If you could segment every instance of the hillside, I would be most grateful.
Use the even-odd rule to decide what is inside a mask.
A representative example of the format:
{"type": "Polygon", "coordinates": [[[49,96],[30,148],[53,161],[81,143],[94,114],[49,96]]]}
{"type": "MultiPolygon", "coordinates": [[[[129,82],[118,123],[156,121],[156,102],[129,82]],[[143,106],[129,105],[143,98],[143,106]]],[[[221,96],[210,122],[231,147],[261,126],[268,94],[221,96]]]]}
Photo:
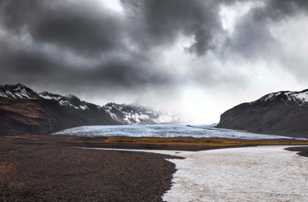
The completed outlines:
{"type": "Polygon", "coordinates": [[[244,130],[252,132],[276,134],[298,137],[308,137],[308,89],[303,91],[282,91],[268,94],[253,102],[245,103],[238,105],[222,114],[221,117],[220,122],[217,127],[222,128],[244,130]]]}
{"type": "Polygon", "coordinates": [[[154,111],[144,107],[131,105],[126,105],[113,103],[109,103],[104,106],[97,105],[80,100],[78,97],[72,95],[68,96],[64,96],[48,92],[37,93],[25,85],[19,84],[14,85],[6,85],[0,86],[0,134],[12,134],[35,133],[49,133],[68,128],[87,125],[102,125],[148,123],[153,123],[160,122],[160,113],[154,111]]]}

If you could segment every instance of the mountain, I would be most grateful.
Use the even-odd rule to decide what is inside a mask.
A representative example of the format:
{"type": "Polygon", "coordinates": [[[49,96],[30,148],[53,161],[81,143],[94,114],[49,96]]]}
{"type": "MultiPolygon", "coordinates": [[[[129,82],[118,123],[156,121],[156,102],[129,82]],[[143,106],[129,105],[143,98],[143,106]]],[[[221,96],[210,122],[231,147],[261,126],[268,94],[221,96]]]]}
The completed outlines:
{"type": "Polygon", "coordinates": [[[152,110],[139,106],[118,104],[114,103],[109,103],[104,106],[97,105],[87,102],[81,100],[77,97],[72,95],[64,96],[48,92],[37,93],[25,85],[19,84],[14,85],[6,85],[0,86],[0,134],[46,133],[49,133],[68,128],[86,125],[100,125],[129,124],[160,123],[161,121],[161,114],[152,110]]]}
{"type": "Polygon", "coordinates": [[[308,137],[308,90],[304,90],[302,91],[282,91],[268,94],[253,102],[245,103],[239,105],[227,111],[221,115],[220,123],[216,127],[232,129],[244,130],[252,132],[276,134],[298,137],[308,137]]]}
{"type": "Polygon", "coordinates": [[[159,118],[160,114],[153,111],[147,108],[140,106],[129,105],[112,103],[109,103],[104,106],[103,105],[103,109],[111,115],[112,119],[120,122],[124,124],[126,123],[130,124],[141,123],[157,123],[159,118]]]}
{"type": "Polygon", "coordinates": [[[117,121],[123,124],[141,124],[139,123],[145,124],[166,123],[171,123],[180,122],[180,119],[174,115],[159,112],[142,106],[135,105],[119,104],[113,103],[109,103],[101,107],[111,116],[113,120],[117,121]]]}

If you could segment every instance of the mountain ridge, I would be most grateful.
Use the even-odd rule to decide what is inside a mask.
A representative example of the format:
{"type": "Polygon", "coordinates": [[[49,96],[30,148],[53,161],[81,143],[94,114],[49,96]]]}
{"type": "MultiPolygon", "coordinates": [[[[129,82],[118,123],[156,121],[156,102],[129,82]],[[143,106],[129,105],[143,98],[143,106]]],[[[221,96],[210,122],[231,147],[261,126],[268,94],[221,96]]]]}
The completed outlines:
{"type": "Polygon", "coordinates": [[[159,121],[161,114],[145,107],[139,106],[111,103],[101,106],[84,101],[73,95],[65,96],[45,91],[45,92],[38,93],[23,84],[19,84],[9,85],[8,84],[0,86],[0,134],[42,133],[49,133],[73,127],[88,125],[103,125],[126,124],[132,124],[155,123],[159,121]]]}
{"type": "Polygon", "coordinates": [[[240,104],[228,110],[221,115],[220,121],[217,127],[222,128],[241,130],[252,132],[285,135],[297,137],[308,137],[308,89],[300,91],[281,91],[267,94],[254,101],[240,104]]]}

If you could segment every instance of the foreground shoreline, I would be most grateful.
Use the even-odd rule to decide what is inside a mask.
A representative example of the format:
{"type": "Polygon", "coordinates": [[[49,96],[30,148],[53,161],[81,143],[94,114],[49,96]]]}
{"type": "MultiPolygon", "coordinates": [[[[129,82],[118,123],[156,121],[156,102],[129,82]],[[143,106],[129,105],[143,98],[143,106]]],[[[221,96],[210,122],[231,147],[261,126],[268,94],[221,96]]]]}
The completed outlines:
{"type": "Polygon", "coordinates": [[[0,136],[0,187],[2,191],[0,195],[0,200],[5,201],[107,201],[156,201],[161,202],[163,194],[171,188],[172,175],[176,172],[175,162],[179,157],[175,152],[167,154],[154,154],[152,150],[146,153],[123,151],[107,151],[95,150],[94,148],[106,148],[172,150],[178,150],[195,151],[215,149],[219,148],[242,147],[265,145],[308,145],[308,141],[290,140],[261,140],[255,141],[220,139],[170,138],[130,138],[124,137],[90,138],[42,135],[24,135],[20,136],[0,136]],[[92,148],[94,149],[88,150],[81,149],[81,147],[92,148]]]}

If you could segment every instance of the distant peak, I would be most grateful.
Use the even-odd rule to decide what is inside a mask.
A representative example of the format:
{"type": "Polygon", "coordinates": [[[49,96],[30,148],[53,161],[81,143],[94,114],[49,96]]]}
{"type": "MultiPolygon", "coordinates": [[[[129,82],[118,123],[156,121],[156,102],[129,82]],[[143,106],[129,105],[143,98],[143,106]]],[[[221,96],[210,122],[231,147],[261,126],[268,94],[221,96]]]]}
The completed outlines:
{"type": "Polygon", "coordinates": [[[39,95],[34,91],[28,87],[22,84],[18,83],[19,84],[8,84],[0,86],[0,97],[4,97],[10,99],[38,99],[39,97],[39,95]]]}
{"type": "Polygon", "coordinates": [[[6,84],[1,86],[2,88],[11,89],[30,89],[30,88],[23,84],[19,83],[15,84],[6,84]]]}

